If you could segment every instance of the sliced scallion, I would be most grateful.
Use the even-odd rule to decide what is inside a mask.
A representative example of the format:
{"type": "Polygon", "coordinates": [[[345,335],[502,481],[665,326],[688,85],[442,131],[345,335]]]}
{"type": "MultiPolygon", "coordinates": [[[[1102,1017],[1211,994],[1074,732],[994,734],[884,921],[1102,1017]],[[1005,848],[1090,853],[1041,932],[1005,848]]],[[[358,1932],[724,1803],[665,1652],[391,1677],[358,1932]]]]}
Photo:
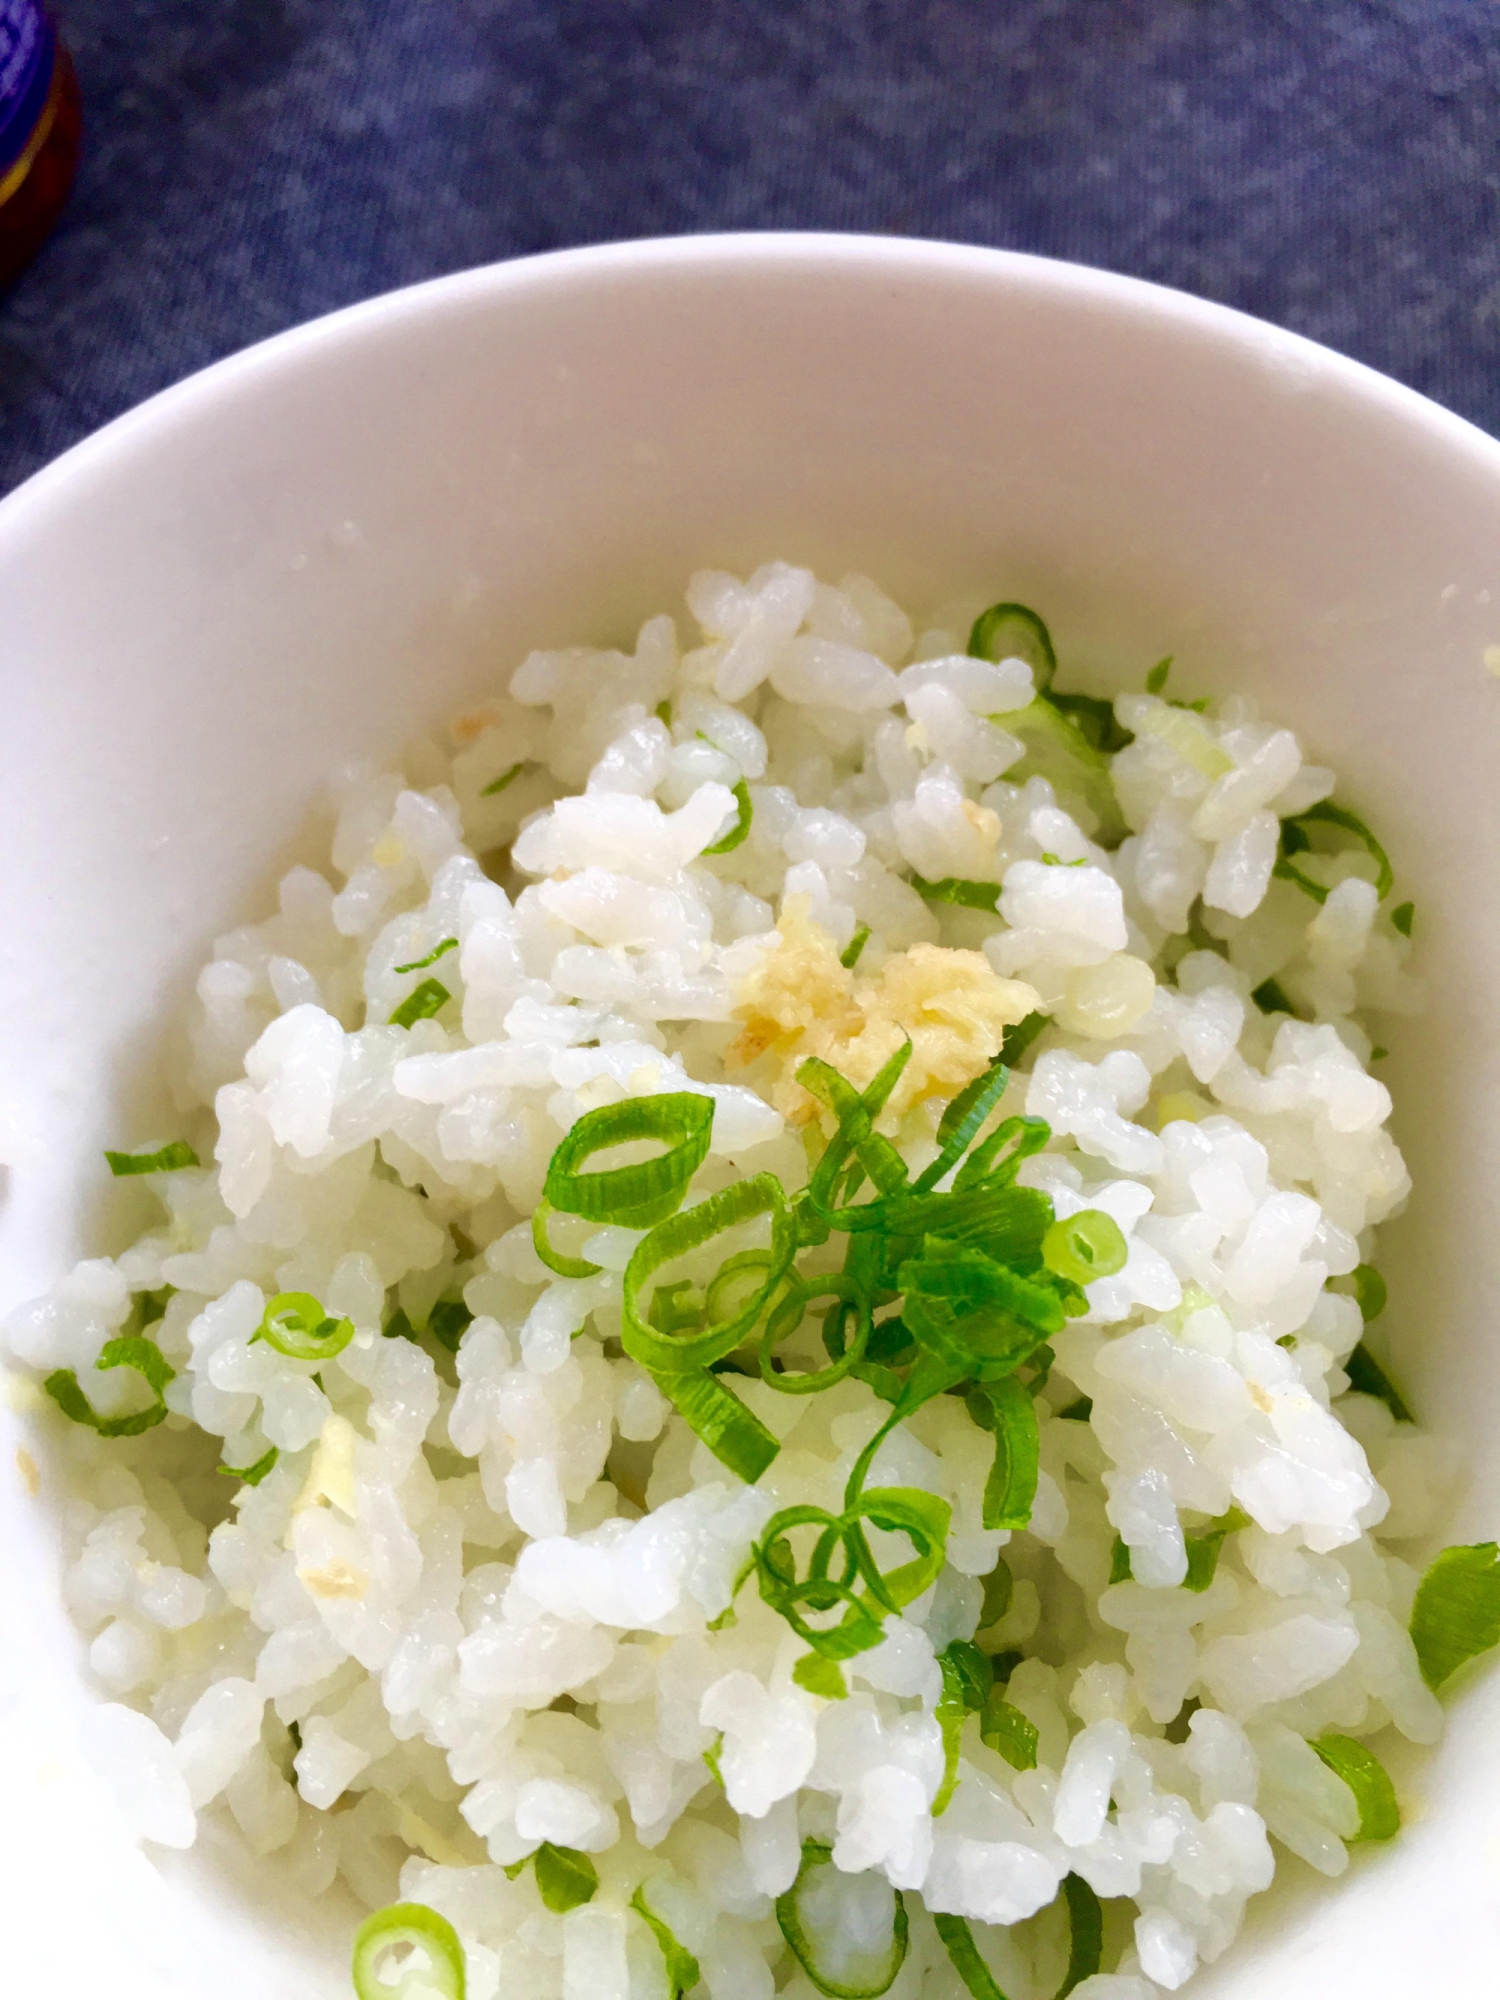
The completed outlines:
{"type": "Polygon", "coordinates": [[[544,1841],[533,1856],[537,1887],[545,1907],[555,1914],[562,1915],[591,1901],[598,1887],[598,1875],[596,1865],[586,1853],[544,1841]]]}
{"type": "Polygon", "coordinates": [[[956,1971],[973,2000],[1007,2000],[979,1953],[969,1924],[965,1919],[948,1913],[932,1912],[934,1925],[956,1971]]]}
{"type": "Polygon", "coordinates": [[[525,760],[514,764],[482,788],[479,795],[483,797],[492,797],[501,794],[512,784],[525,768],[525,760]]]}
{"type": "Polygon", "coordinates": [[[840,955],[840,963],[847,969],[853,969],[857,964],[872,933],[869,924],[861,924],[856,929],[849,943],[840,955]]]}
{"type": "Polygon", "coordinates": [[[1398,1422],[1413,1423],[1415,1419],[1404,1398],[1386,1370],[1362,1339],[1346,1359],[1344,1366],[1352,1390],[1372,1397],[1385,1403],[1398,1422]]]}
{"type": "Polygon", "coordinates": [[[104,1156],[114,1177],[145,1175],[197,1167],[201,1164],[195,1150],[186,1142],[178,1139],[150,1152],[138,1153],[121,1152],[106,1149],[104,1156]]]}
{"type": "Polygon", "coordinates": [[[846,1699],[849,1691],[843,1671],[836,1661],[811,1650],[798,1659],[792,1670],[792,1678],[795,1684],[809,1692],[826,1699],[846,1699]]]}
{"type": "Polygon", "coordinates": [[[1070,1952],[1068,1966],[1055,2000],[1066,2000],[1076,1987],[1099,1972],[1102,1958],[1103,1930],[1102,1906],[1092,1887],[1079,1875],[1071,1872],[1063,1881],[1063,1893],[1070,1919],[1070,1952]]]}
{"type": "Polygon", "coordinates": [[[1361,1816],[1353,1842],[1390,1840],[1400,1829],[1401,1817],[1392,1781],[1377,1757],[1362,1743],[1335,1732],[1310,1740],[1310,1746],[1325,1765],[1350,1788],[1361,1816]]]}
{"type": "Polygon", "coordinates": [[[1037,1763],[1038,1731],[1029,1718],[997,1692],[991,1695],[980,1714],[980,1740],[994,1750],[1016,1771],[1034,1769],[1037,1763]]]}
{"type": "Polygon", "coordinates": [[[1494,1541],[1475,1545],[1454,1545],[1442,1551],[1427,1568],[1415,1592],[1409,1628],[1424,1679],[1436,1691],[1465,1663],[1500,1643],[1500,1551],[1494,1541]]]}
{"type": "Polygon", "coordinates": [[[1237,1507],[1231,1507],[1226,1513],[1216,1518],[1202,1534],[1186,1537],[1187,1568],[1183,1587],[1192,1592],[1200,1594],[1208,1589],[1214,1578],[1222,1545],[1228,1535],[1250,1525],[1250,1518],[1237,1507]]]}
{"type": "Polygon", "coordinates": [[[443,939],[430,951],[424,957],[393,967],[394,974],[402,975],[425,969],[450,952],[457,949],[459,944],[457,937],[450,936],[443,939]]]}
{"type": "Polygon", "coordinates": [[[993,1690],[993,1672],[985,1655],[971,1642],[953,1641],[938,1658],[943,1683],[935,1712],[940,1729],[944,1752],[944,1774],[931,1808],[932,1818],[943,1815],[956,1789],[963,1722],[968,1713],[982,1711],[993,1690]]]}
{"type": "Polygon", "coordinates": [[[702,1976],[698,1959],[680,1943],[673,1931],[650,1907],[645,1898],[645,1885],[641,1884],[634,1893],[629,1904],[648,1926],[662,1954],[673,2000],[679,2000],[698,1984],[702,1976]]]}
{"type": "Polygon", "coordinates": [[[714,1114],[713,1098],[695,1092],[673,1092],[627,1100],[588,1112],[577,1121],[552,1156],[545,1179],[543,1197],[556,1208],[597,1222],[635,1229],[648,1229],[672,1215],[680,1206],[692,1178],[707,1156],[714,1114]],[[655,1157],[624,1166],[584,1172],[584,1163],[601,1151],[631,1142],[658,1142],[667,1149],[655,1157]]]}
{"type": "Polygon", "coordinates": [[[1145,691],[1150,694],[1160,695],[1166,685],[1173,662],[1173,656],[1166,656],[1155,664],[1148,672],[1145,682],[1145,691]]]}
{"type": "Polygon", "coordinates": [[[353,1322],[346,1317],[330,1317],[315,1296],[300,1292],[288,1292],[274,1296],[267,1304],[261,1321],[251,1341],[263,1340],[281,1354],[296,1360],[322,1362],[340,1353],[354,1336],[353,1322]]]}
{"type": "Polygon", "coordinates": [[[742,844],[749,834],[753,820],[753,803],[746,783],[743,778],[737,781],[733,789],[736,803],[736,818],[732,827],[719,839],[702,851],[706,855],[716,855],[732,852],[742,844]]]}
{"type": "Polygon", "coordinates": [[[967,649],[970,656],[996,663],[1008,658],[1018,658],[1031,667],[1036,691],[1043,694],[1050,687],[1057,669],[1057,658],[1048,627],[1033,609],[1017,602],[1005,601],[991,606],[979,616],[970,632],[967,649]]]}
{"type": "Polygon", "coordinates": [[[388,1025],[409,1029],[420,1021],[433,1018],[452,997],[448,988],[439,980],[431,978],[424,980],[396,1007],[388,1018],[388,1025]]]}
{"type": "Polygon", "coordinates": [[[465,2000],[467,1958],[451,1922],[421,1903],[400,1903],[375,1912],[358,1928],[353,1947],[352,1978],[357,2000],[465,2000]]]}
{"type": "Polygon", "coordinates": [[[247,1467],[237,1468],[222,1464],[217,1469],[220,1474],[238,1479],[250,1487],[257,1487],[274,1467],[279,1460],[279,1449],[273,1446],[261,1457],[247,1467]]]}
{"type": "Polygon", "coordinates": [[[1410,938],[1414,917],[1414,904],[1408,900],[1391,911],[1391,921],[1393,926],[1400,935],[1410,938]]]}
{"type": "Polygon", "coordinates": [[[121,1335],[105,1343],[94,1365],[99,1372],[125,1366],[141,1376],[152,1393],[153,1401],[145,1410],[108,1418],[95,1411],[80,1388],[76,1373],[70,1368],[58,1369],[47,1376],[41,1386],[68,1418],[110,1438],[138,1435],[162,1422],[168,1413],[163,1393],[176,1374],[155,1342],[142,1335],[121,1335]]]}
{"type": "Polygon", "coordinates": [[[555,1211],[550,1201],[543,1197],[533,1212],[531,1226],[533,1245],[540,1261],[550,1270],[559,1276],[575,1279],[587,1278],[598,1274],[602,1267],[585,1259],[568,1256],[552,1247],[549,1236],[548,1220],[555,1211]]]}
{"type": "Polygon", "coordinates": [[[1308,825],[1328,825],[1352,834],[1371,856],[1377,867],[1377,898],[1383,902],[1394,886],[1394,873],[1386,851],[1363,820],[1347,809],[1325,800],[1281,822],[1280,852],[1273,871],[1278,878],[1290,881],[1319,903],[1326,902],[1329,890],[1295,865],[1292,856],[1311,850],[1311,839],[1307,831],[1308,825]]]}
{"type": "Polygon", "coordinates": [[[1000,883],[952,877],[932,881],[913,873],[910,884],[925,901],[936,903],[946,903],[993,913],[997,911],[1001,887],[1000,883]]]}
{"type": "Polygon", "coordinates": [[[971,1390],[967,1406],[974,1420],[996,1435],[996,1453],[983,1496],[982,1521],[985,1529],[1024,1529],[1031,1517],[1039,1476],[1039,1432],[1033,1398],[1012,1374],[971,1390]]]}
{"type": "Polygon", "coordinates": [[[908,1922],[902,1895],[872,1871],[852,1876],[833,1867],[831,1847],[811,1839],[803,1842],[801,1866],[792,1887],[775,1901],[776,1918],[789,1947],[819,1992],[836,2000],[876,2000],[892,1986],[908,1952],[908,1922]]]}
{"type": "Polygon", "coordinates": [[[1129,1256],[1126,1241],[1116,1221],[1102,1210],[1083,1210],[1069,1218],[1055,1220],[1043,1238],[1042,1255],[1048,1268],[1081,1287],[1122,1271],[1129,1256]]]}

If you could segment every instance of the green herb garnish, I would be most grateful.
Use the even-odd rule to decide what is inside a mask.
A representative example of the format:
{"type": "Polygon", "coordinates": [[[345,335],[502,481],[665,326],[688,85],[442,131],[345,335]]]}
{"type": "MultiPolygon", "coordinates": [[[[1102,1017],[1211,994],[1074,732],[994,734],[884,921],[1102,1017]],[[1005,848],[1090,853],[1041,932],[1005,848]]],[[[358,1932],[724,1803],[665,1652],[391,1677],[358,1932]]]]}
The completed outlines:
{"type": "Polygon", "coordinates": [[[168,1413],[163,1393],[176,1374],[156,1343],[142,1335],[121,1335],[105,1343],[94,1365],[99,1372],[125,1366],[141,1376],[152,1393],[153,1401],[145,1410],[109,1418],[96,1412],[82,1392],[74,1369],[57,1369],[44,1379],[42,1387],[68,1418],[93,1430],[102,1437],[136,1436],[162,1422],[168,1413]]]}
{"type": "Polygon", "coordinates": [[[908,1923],[902,1892],[890,1889],[889,1938],[873,1940],[866,1910],[861,1909],[858,1926],[841,1920],[841,1905],[846,1893],[868,1894],[869,1877],[860,1878],[862,1891],[845,1891],[843,1885],[853,1880],[833,1868],[831,1847],[809,1839],[803,1842],[801,1863],[795,1883],[775,1903],[776,1918],[789,1947],[819,1993],[837,2000],[877,2000],[894,1982],[908,1951],[908,1923]]]}
{"type": "Polygon", "coordinates": [[[1148,672],[1145,682],[1145,692],[1160,696],[1167,683],[1174,656],[1166,656],[1155,664],[1148,672]]]}
{"type": "Polygon", "coordinates": [[[1360,1823],[1351,1843],[1392,1839],[1401,1827],[1400,1811],[1390,1777],[1376,1756],[1360,1742],[1335,1732],[1310,1740],[1310,1746],[1325,1765],[1350,1788],[1359,1810],[1360,1823]]]}
{"type": "Polygon", "coordinates": [[[217,1469],[221,1475],[237,1478],[250,1487],[257,1487],[274,1467],[279,1460],[279,1449],[273,1446],[263,1456],[247,1467],[237,1469],[222,1463],[217,1469]]]}
{"type": "Polygon", "coordinates": [[[1361,1340],[1343,1364],[1352,1390],[1375,1398],[1385,1403],[1398,1422],[1414,1423],[1415,1419],[1402,1394],[1365,1342],[1361,1340]]]}
{"type": "Polygon", "coordinates": [[[641,1884],[632,1895],[630,1906],[646,1923],[661,1951],[673,2000],[679,2000],[700,1982],[702,1975],[699,1963],[694,1955],[683,1947],[669,1926],[650,1908],[645,1899],[645,1885],[641,1884]]]}
{"type": "Polygon", "coordinates": [[[452,997],[449,989],[438,980],[430,978],[422,981],[389,1016],[388,1025],[409,1029],[420,1021],[434,1017],[452,997]]]}
{"type": "Polygon", "coordinates": [[[319,1301],[312,1295],[299,1292],[277,1294],[267,1303],[260,1325],[251,1337],[252,1342],[262,1340],[282,1354],[295,1360],[322,1362],[341,1352],[353,1336],[354,1328],[351,1319],[326,1315],[319,1301]]]}
{"type": "Polygon", "coordinates": [[[1373,858],[1377,867],[1377,898],[1383,902],[1394,886],[1394,874],[1388,855],[1364,821],[1347,809],[1326,800],[1281,822],[1280,850],[1273,872],[1278,878],[1290,881],[1320,904],[1326,902],[1329,890],[1297,867],[1291,857],[1299,853],[1311,851],[1311,838],[1307,831],[1308,826],[1330,826],[1352,834],[1373,858]]]}
{"type": "Polygon", "coordinates": [[[446,937],[425,956],[410,962],[395,966],[392,970],[397,974],[404,974],[424,969],[434,963],[449,952],[458,948],[459,940],[455,937],[446,937]]]}
{"type": "Polygon", "coordinates": [[[499,776],[481,788],[480,797],[492,797],[503,793],[515,780],[525,768],[525,759],[514,764],[499,776]]]}
{"type": "Polygon", "coordinates": [[[120,1152],[106,1149],[104,1155],[113,1176],[118,1177],[145,1175],[200,1166],[201,1162],[193,1148],[185,1141],[177,1140],[152,1151],[143,1153],[120,1152]]]}
{"type": "Polygon", "coordinates": [[[869,924],[860,924],[854,933],[849,943],[840,955],[840,963],[847,969],[853,969],[857,964],[872,933],[869,924]]]}
{"type": "Polygon", "coordinates": [[[466,2000],[466,1956],[454,1927],[437,1912],[420,1903],[400,1903],[374,1913],[358,1928],[353,1948],[352,1977],[357,2000],[466,2000]],[[388,1962],[388,1955],[400,1952],[421,1955],[388,1962]]]}
{"type": "Polygon", "coordinates": [[[740,778],[733,788],[737,811],[734,825],[718,840],[703,850],[704,855],[726,854],[736,849],[744,842],[750,832],[753,819],[753,804],[746,782],[740,778]]]}
{"type": "Polygon", "coordinates": [[[928,902],[946,903],[993,912],[997,910],[1001,886],[998,882],[989,882],[950,877],[931,882],[914,873],[910,884],[928,902]]]}
{"type": "Polygon", "coordinates": [[[1413,1602],[1410,1630],[1425,1681],[1436,1691],[1465,1663],[1500,1643],[1500,1553],[1495,1542],[1447,1547],[1435,1558],[1421,1579],[1413,1602]]]}

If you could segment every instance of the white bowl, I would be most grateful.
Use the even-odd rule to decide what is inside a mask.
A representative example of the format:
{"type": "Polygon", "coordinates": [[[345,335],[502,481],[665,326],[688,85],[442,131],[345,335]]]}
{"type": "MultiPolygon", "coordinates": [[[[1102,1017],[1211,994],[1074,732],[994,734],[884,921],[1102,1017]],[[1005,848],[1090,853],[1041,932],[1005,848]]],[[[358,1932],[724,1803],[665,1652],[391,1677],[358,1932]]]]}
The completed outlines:
{"type": "MultiPolygon", "coordinates": [[[[1469,1448],[1476,1471],[1453,1538],[1492,1533],[1500,1514],[1500,1383],[1489,1359],[1500,1171],[1497,1072],[1500,685],[1484,663],[1500,639],[1500,447],[1428,402],[1325,350],[1212,305],[1097,272],[984,250],[861,238],[753,236],[646,243],[567,253],[449,278],[336,315],[223,363],[111,425],[0,504],[3,874],[0,884],[0,1157],[10,1169],[0,1232],[0,1308],[45,1286],[81,1248],[114,1247],[101,1147],[146,1133],[159,1034],[216,931],[250,914],[336,763],[382,753],[500,681],[530,645],[625,635],[704,563],[742,570],[780,554],[833,574],[857,566],[918,605],[969,585],[1033,602],[1048,616],[1074,683],[1132,684],[1167,651],[1185,688],[1251,688],[1341,772],[1342,796],[1370,807],[1416,905],[1432,1009],[1391,1033],[1399,1133],[1417,1181],[1409,1214],[1388,1232],[1395,1355],[1423,1415],[1469,1448]]],[[[347,1992],[348,1910],[311,1917],[275,1904],[233,1851],[178,1857],[134,1849],[90,1770],[83,1651],[59,1604],[56,1493],[26,1494],[15,1460],[23,1420],[0,1411],[0,1796],[8,1990],[254,2000],[347,1992]]],[[[1247,1936],[1192,1989],[1206,1999],[1488,1992],[1500,1954],[1500,1675],[1459,1694],[1444,1747],[1400,1767],[1408,1828],[1333,1885],[1298,1877],[1257,1903],[1247,1936]]]]}

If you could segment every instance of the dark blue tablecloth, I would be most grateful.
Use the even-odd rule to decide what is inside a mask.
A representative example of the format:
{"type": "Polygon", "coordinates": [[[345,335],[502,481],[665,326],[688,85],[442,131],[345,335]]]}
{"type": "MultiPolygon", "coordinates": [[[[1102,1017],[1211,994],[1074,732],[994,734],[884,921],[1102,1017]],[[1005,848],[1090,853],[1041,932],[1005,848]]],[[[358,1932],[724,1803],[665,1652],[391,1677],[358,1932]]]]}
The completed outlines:
{"type": "Polygon", "coordinates": [[[1495,0],[408,0],[56,0],[87,99],[87,154],[67,220],[37,265],[0,302],[0,491],[141,397],[241,345],[370,293],[483,261],[580,242],[711,229],[814,227],[941,236],[1085,260],[1184,287],[1297,328],[1390,372],[1491,429],[1500,429],[1500,12],[1495,0]]]}

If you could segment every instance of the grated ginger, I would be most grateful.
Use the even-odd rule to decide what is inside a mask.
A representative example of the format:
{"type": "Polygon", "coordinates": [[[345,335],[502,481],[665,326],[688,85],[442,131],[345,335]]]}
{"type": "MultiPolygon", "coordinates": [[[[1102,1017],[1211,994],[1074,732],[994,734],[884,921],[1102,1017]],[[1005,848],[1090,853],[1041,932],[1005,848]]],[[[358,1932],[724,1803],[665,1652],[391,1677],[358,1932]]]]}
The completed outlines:
{"type": "Polygon", "coordinates": [[[1005,1029],[1041,1007],[1039,996],[1028,983],[998,976],[981,952],[920,943],[888,958],[874,980],[861,980],[841,963],[833,938],[811,917],[808,897],[789,896],[780,916],[776,943],[763,953],[738,985],[735,1010],[746,1026],[725,1055],[730,1065],[745,1066],[768,1054],[773,1060],[772,1102],[792,1123],[808,1123],[817,1113],[817,1104],[795,1080],[796,1067],[809,1056],[820,1056],[862,1089],[908,1036],[914,1051],[888,1104],[882,1123],[893,1128],[908,1109],[929,1096],[948,1098],[984,1071],[999,1050],[1005,1029]]]}

